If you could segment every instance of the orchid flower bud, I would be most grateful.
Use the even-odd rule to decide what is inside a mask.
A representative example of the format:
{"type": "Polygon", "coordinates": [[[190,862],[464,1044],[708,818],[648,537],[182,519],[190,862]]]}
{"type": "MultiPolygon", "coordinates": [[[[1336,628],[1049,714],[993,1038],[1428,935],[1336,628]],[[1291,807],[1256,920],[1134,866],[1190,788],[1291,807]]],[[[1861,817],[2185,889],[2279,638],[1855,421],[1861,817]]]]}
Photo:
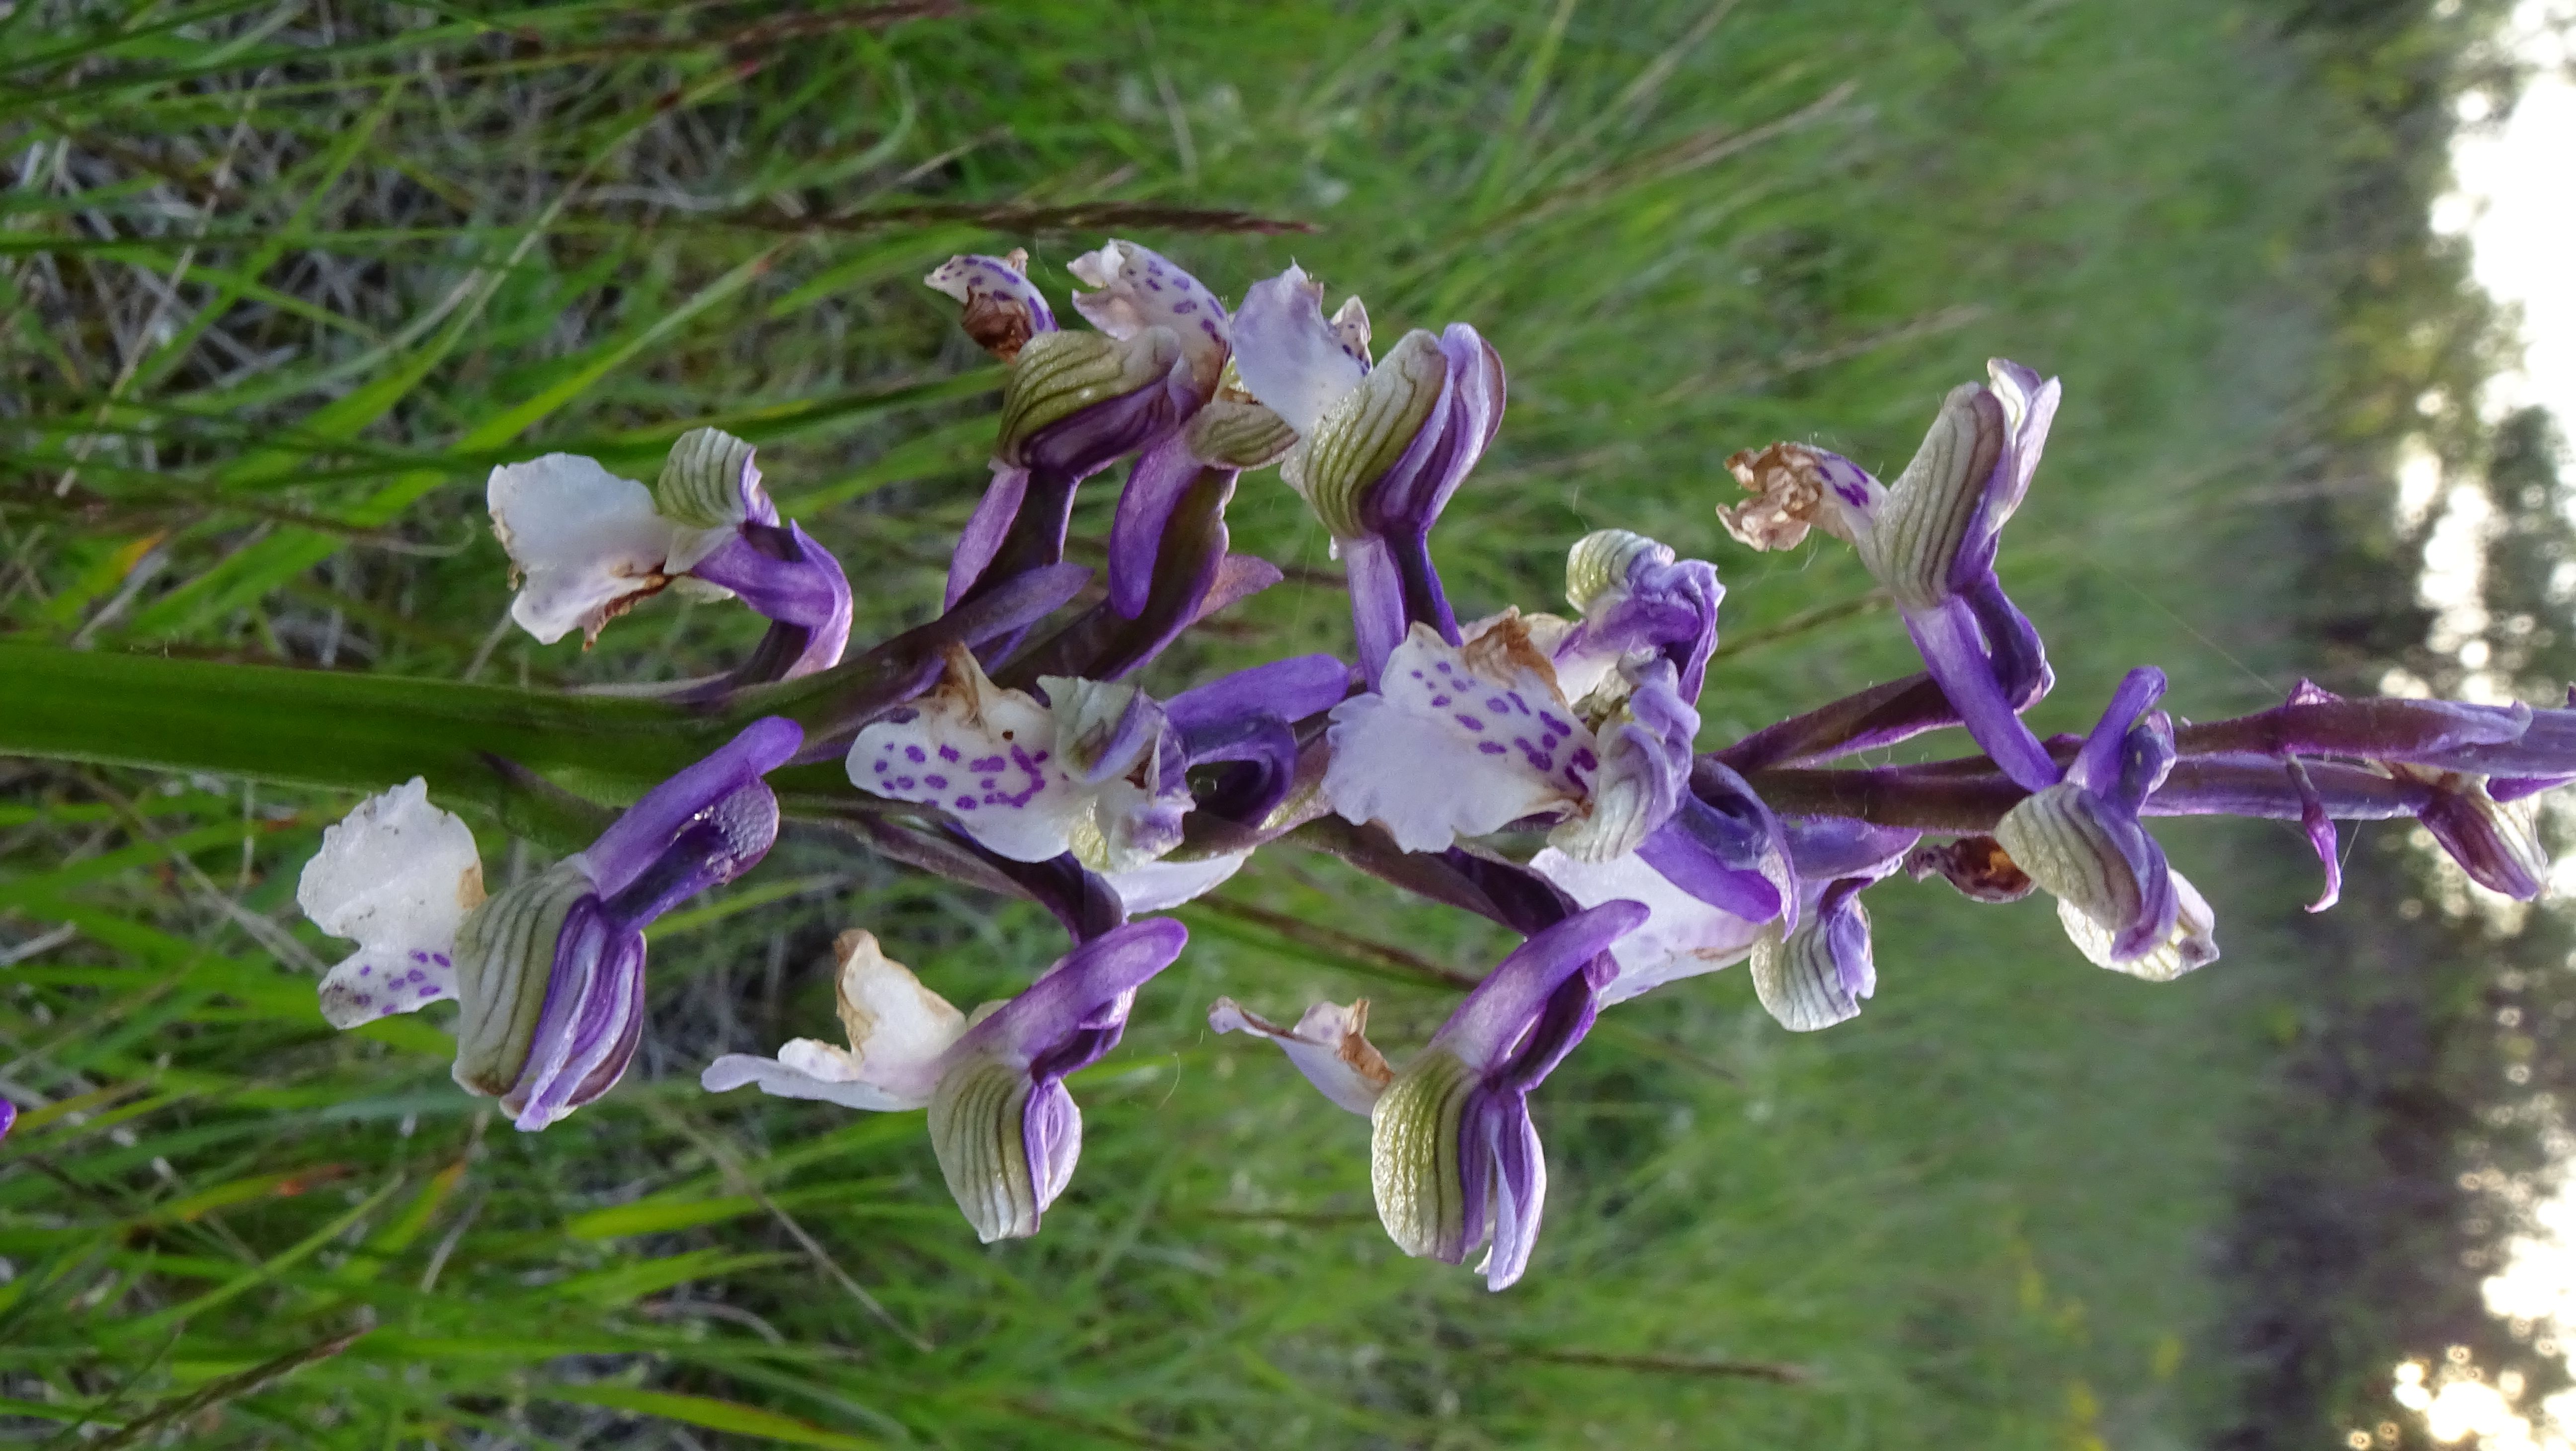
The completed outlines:
{"type": "Polygon", "coordinates": [[[2482,778],[2464,773],[2431,771],[2402,765],[2389,768],[2403,779],[2421,782],[2431,787],[2431,798],[2416,816],[2446,852],[2479,885],[2516,900],[2531,901],[2542,892],[2551,862],[2534,829],[2526,811],[2495,802],[2482,778]]]}
{"type": "Polygon", "coordinates": [[[1043,294],[1025,277],[1029,257],[1023,249],[1015,249],[1001,258],[967,255],[954,256],[924,278],[925,284],[963,304],[962,326],[972,340],[1005,363],[1012,362],[1033,337],[1057,331],[1057,322],[1043,294]]]}

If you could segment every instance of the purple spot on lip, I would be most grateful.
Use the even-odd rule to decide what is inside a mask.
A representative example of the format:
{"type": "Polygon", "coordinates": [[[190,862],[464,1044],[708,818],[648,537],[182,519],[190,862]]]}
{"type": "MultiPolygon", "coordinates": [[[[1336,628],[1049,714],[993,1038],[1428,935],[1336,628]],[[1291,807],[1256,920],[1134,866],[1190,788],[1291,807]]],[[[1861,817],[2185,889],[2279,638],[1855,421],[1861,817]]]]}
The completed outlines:
{"type": "Polygon", "coordinates": [[[1485,705],[1488,710],[1498,714],[1507,713],[1511,705],[1503,696],[1494,696],[1486,698],[1485,705]]]}
{"type": "Polygon", "coordinates": [[[1550,713],[1542,711],[1538,717],[1549,731],[1563,735],[1571,735],[1571,727],[1550,713]]]}
{"type": "Polygon", "coordinates": [[[1479,751],[1489,755],[1505,755],[1508,749],[1498,742],[1486,741],[1479,743],[1479,751]]]}
{"type": "Polygon", "coordinates": [[[363,977],[372,975],[372,966],[362,964],[359,975],[363,977]]]}
{"type": "Polygon", "coordinates": [[[915,789],[916,783],[914,778],[909,776],[904,776],[893,779],[892,785],[898,790],[908,791],[915,789]]]}
{"type": "Polygon", "coordinates": [[[1463,713],[1457,713],[1454,718],[1463,726],[1472,731],[1482,731],[1484,727],[1482,722],[1476,717],[1463,713]]]}
{"type": "Polygon", "coordinates": [[[925,763],[927,758],[925,752],[919,746],[908,746],[904,748],[905,758],[915,764],[925,763]]]}
{"type": "Polygon", "coordinates": [[[369,1007],[373,1005],[372,995],[366,994],[358,994],[355,999],[356,1003],[362,1007],[369,1007]]]}
{"type": "Polygon", "coordinates": [[[1417,669],[1410,672],[1411,678],[1418,680],[1426,679],[1425,674],[1422,670],[1417,669]]]}
{"type": "Polygon", "coordinates": [[[978,803],[974,797],[962,795],[954,799],[956,808],[962,810],[972,810],[978,803]]]}
{"type": "Polygon", "coordinates": [[[969,764],[968,768],[972,771],[979,773],[997,772],[1004,769],[1008,763],[1006,757],[998,754],[979,758],[969,764]]]}
{"type": "Polygon", "coordinates": [[[1433,708],[1445,708],[1452,703],[1452,697],[1443,694],[1433,696],[1430,703],[1433,708]]]}
{"type": "Polygon", "coordinates": [[[1214,322],[1209,320],[1202,320],[1200,325],[1204,333],[1212,338],[1218,336],[1218,330],[1214,322]]]}
{"type": "Polygon", "coordinates": [[[1196,311],[1197,305],[1194,301],[1185,301],[1175,303],[1172,310],[1176,314],[1188,314],[1196,311]]]}
{"type": "Polygon", "coordinates": [[[414,950],[409,955],[414,962],[425,962],[428,960],[425,952],[418,950],[414,950]]]}
{"type": "Polygon", "coordinates": [[[1590,749],[1580,749],[1575,753],[1571,764],[1578,769],[1590,770],[1597,767],[1598,761],[1590,749]]]}
{"type": "Polygon", "coordinates": [[[943,775],[934,774],[923,777],[924,782],[930,787],[936,789],[944,789],[948,783],[947,778],[943,775]]]}
{"type": "Polygon", "coordinates": [[[961,759],[961,753],[952,746],[943,745],[938,748],[938,754],[943,761],[955,763],[961,759]]]}
{"type": "Polygon", "coordinates": [[[874,770],[876,774],[881,775],[887,774],[890,768],[888,762],[879,759],[874,766],[874,770]]]}
{"type": "Polygon", "coordinates": [[[997,788],[997,779],[987,776],[979,781],[979,789],[990,791],[997,788]]]}
{"type": "Polygon", "coordinates": [[[1507,692],[1507,697],[1513,706],[1526,715],[1531,713],[1526,701],[1518,691],[1507,692]]]}
{"type": "Polygon", "coordinates": [[[434,997],[437,990],[433,987],[424,987],[420,989],[419,996],[424,999],[434,997]]]}
{"type": "Polygon", "coordinates": [[[432,958],[439,966],[452,966],[451,960],[448,955],[441,953],[433,953],[432,958]]]}

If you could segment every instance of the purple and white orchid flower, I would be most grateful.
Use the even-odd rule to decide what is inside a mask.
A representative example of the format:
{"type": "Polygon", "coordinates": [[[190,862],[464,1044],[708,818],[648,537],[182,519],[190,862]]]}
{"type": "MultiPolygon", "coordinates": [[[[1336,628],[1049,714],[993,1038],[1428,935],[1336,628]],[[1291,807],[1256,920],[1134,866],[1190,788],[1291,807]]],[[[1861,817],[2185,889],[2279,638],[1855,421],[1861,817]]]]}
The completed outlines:
{"type": "Polygon", "coordinates": [[[1756,498],[1717,512],[1731,534],[1756,550],[1793,548],[1812,526],[1849,542],[1895,602],[1930,672],[1978,744],[2018,783],[2035,792],[2056,780],[2056,771],[2045,750],[2018,723],[2018,714],[2047,692],[2049,675],[2038,634],[2004,594],[1993,570],[2002,528],[2027,493],[2061,395],[2060,384],[2016,363],[1990,360],[1990,385],[1962,384],[1948,395],[1922,446],[1894,484],[1883,484],[1841,454],[1790,442],[1732,456],[1728,466],[1756,498]]]}
{"type": "MultiPolygon", "coordinates": [[[[1265,812],[1284,794],[1294,770],[1296,745],[1286,723],[1321,710],[1343,694],[1347,671],[1330,656],[1298,657],[1249,670],[1160,704],[1134,686],[1064,677],[1041,677],[1043,697],[995,685],[969,650],[950,649],[945,674],[934,690],[859,731],[846,760],[851,781],[877,796],[935,807],[976,843],[1011,861],[1042,862],[1071,851],[1084,866],[1115,877],[1138,870],[1177,847],[1193,800],[1186,772],[1196,762],[1240,762],[1258,766],[1261,783],[1245,814],[1265,812]]],[[[1139,895],[1164,896],[1178,884],[1165,881],[1139,895]]]]}
{"type": "Polygon", "coordinates": [[[776,838],[778,801],[761,778],[794,755],[803,733],[793,722],[770,716],[636,801],[587,849],[486,901],[473,835],[459,818],[430,804],[420,777],[366,800],[327,832],[298,884],[298,905],[325,933],[357,940],[359,949],[328,972],[319,989],[323,1017],[342,1030],[451,997],[461,1001],[454,1079],[474,1093],[497,1097],[522,1131],[540,1130],[605,1093],[625,1072],[642,1029],[645,952],[642,928],[684,899],[742,874],[762,858],[776,838]]]}
{"type": "Polygon", "coordinates": [[[2061,923],[2080,951],[2095,964],[2152,981],[2168,981],[2217,959],[2213,914],[2197,890],[2168,864],[2161,848],[2140,822],[2140,811],[2176,760],[2170,717],[2153,706],[2166,687],[2163,673],[2150,667],[2129,672],[2070,764],[2051,781],[2007,811],[1992,836],[2014,865],[2055,898],[2061,923]]]}
{"type": "Polygon", "coordinates": [[[791,1040],[774,1059],[740,1054],[719,1057],[702,1073],[702,1087],[717,1093],[752,1084],[774,1096],[829,1101],[854,1109],[891,1112],[926,1108],[933,1149],[957,1205],[985,1243],[1033,1235],[1074,1172],[1082,1142],[1082,1115],[1061,1080],[1107,1055],[1122,1035],[1136,990],[1177,958],[1188,936],[1178,921],[1154,919],[1116,927],[1081,944],[1015,997],[963,1014],[882,952],[871,934],[852,930],[835,941],[837,1005],[850,1043],[846,1049],[810,1039],[791,1040]]]}
{"type": "Polygon", "coordinates": [[[1384,1058],[1364,1037],[1365,1005],[1317,1004],[1291,1029],[1281,1029],[1221,998],[1210,1010],[1211,1027],[1271,1038],[1328,1099],[1372,1118],[1372,1184],[1382,1224],[1405,1254],[1458,1264],[1490,1241],[1481,1270],[1491,1290],[1505,1289],[1523,1274],[1538,1231],[1546,1186],[1545,1159],[1526,1098],[1590,1029],[1602,989],[1619,971],[1610,949],[1648,916],[1639,903],[1618,900],[1579,912],[1529,938],[1477,986],[1424,1048],[1401,1071],[1389,1073],[1384,1058]]]}
{"type": "Polygon", "coordinates": [[[1598,861],[1624,855],[1663,825],[1686,794],[1698,714],[1679,694],[1671,664],[1658,656],[1618,664],[1619,676],[1585,695],[1590,714],[1568,699],[1553,661],[1537,642],[1531,622],[1512,611],[1468,627],[1461,645],[1420,622],[1388,659],[1377,689],[1334,706],[1324,792],[1336,813],[1357,824],[1380,824],[1405,851],[1444,851],[1459,837],[1487,834],[1524,819],[1554,822],[1549,841],[1567,854],[1598,861]]]}
{"type": "Polygon", "coordinates": [[[551,644],[578,627],[588,648],[607,622],[667,587],[710,599],[737,597],[774,623],[760,653],[763,679],[787,679],[837,665],[852,626],[852,594],[839,563],[793,523],[783,525],[761,482],[751,444],[717,429],[691,429],[675,443],[654,490],[616,476],[591,458],[559,453],[493,469],[486,489],[490,518],[519,584],[511,617],[540,642],[551,644]]]}
{"type": "Polygon", "coordinates": [[[1671,982],[1705,974],[1753,957],[1756,995],[1783,1025],[1802,1032],[1848,1019],[1874,986],[1865,916],[1855,894],[1903,865],[1917,834],[1840,818],[1773,818],[1736,802],[1729,813],[1695,803],[1706,812],[1666,830],[1682,840],[1673,851],[1638,852],[1603,863],[1582,863],[1552,849],[1540,851],[1530,865],[1585,907],[1626,898],[1649,908],[1647,921],[1611,948],[1621,970],[1600,995],[1605,1008],[1671,982]]]}
{"type": "Polygon", "coordinates": [[[1371,364],[1366,317],[1354,298],[1329,320],[1321,311],[1322,287],[1293,265],[1285,273],[1250,288],[1234,327],[1235,367],[1247,391],[1296,432],[1297,442],[1281,462],[1282,474],[1324,522],[1348,580],[1363,679],[1376,680],[1415,624],[1426,625],[1451,646],[1463,643],[1427,551],[1427,533],[1498,431],[1507,385],[1499,356],[1470,325],[1452,324],[1440,335],[1414,329],[1371,364]]]}
{"type": "Polygon", "coordinates": [[[1074,306],[1097,331],[1062,331],[1041,293],[1025,278],[1026,255],[955,257],[925,277],[926,284],[963,302],[966,331],[1009,364],[991,484],[968,522],[951,565],[946,596],[949,607],[1026,570],[1060,561],[1075,488],[1085,477],[1168,436],[1215,395],[1229,355],[1228,318],[1222,303],[1187,271],[1135,243],[1113,240],[1067,265],[1077,280],[1097,290],[1073,295],[1074,306]]]}

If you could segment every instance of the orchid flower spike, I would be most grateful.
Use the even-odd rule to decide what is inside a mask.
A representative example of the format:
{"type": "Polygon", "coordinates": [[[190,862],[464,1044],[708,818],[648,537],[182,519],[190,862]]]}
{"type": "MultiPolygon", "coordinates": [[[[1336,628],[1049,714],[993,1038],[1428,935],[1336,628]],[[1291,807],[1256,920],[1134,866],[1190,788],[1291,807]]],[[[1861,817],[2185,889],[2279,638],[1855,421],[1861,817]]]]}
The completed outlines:
{"type": "Polygon", "coordinates": [[[2008,810],[1992,836],[2012,865],[2055,898],[2061,923],[2072,941],[2092,963],[2150,981],[2169,981],[2217,959],[2213,915],[2198,891],[2168,864],[2160,846],[2141,824],[2138,813],[2172,766],[2175,754],[2170,719],[2152,708],[2166,685],[2161,671],[2142,667],[2127,676],[2063,775],[2008,810]]]}
{"type": "Polygon", "coordinates": [[[839,563],[793,523],[781,525],[747,441],[704,427],[683,435],[674,445],[654,490],[615,476],[591,458],[559,453],[494,468],[486,490],[494,531],[508,554],[518,589],[511,617],[540,642],[551,644],[578,627],[588,648],[608,622],[666,587],[713,600],[737,596],[774,623],[760,655],[771,664],[762,679],[792,678],[838,664],[852,624],[852,594],[839,563]]]}
{"type": "Polygon", "coordinates": [[[2026,495],[2060,398],[2060,384],[2014,362],[1991,360],[1989,385],[1965,384],[1951,391],[1918,453],[1893,485],[1883,484],[1844,456],[1787,442],[1731,456],[1728,467],[1756,498],[1717,512],[1730,533],[1753,549],[1784,549],[1800,543],[1811,526],[1850,543],[1896,604],[1933,676],[1976,740],[2017,783],[2035,792],[2056,779],[2046,752],[2018,721],[2018,714],[2045,693],[2050,679],[2038,634],[2004,594],[1993,570],[2002,527],[2026,495]]]}
{"type": "Polygon", "coordinates": [[[702,1073],[702,1087],[714,1093],[753,1084],[773,1096],[829,1101],[854,1109],[888,1112],[926,1108],[934,1152],[956,1203],[984,1242],[1031,1236],[1072,1177],[1081,1148],[1082,1116],[1061,1080],[1104,1057],[1119,1041],[1136,989],[1175,960],[1187,940],[1186,929],[1168,918],[1124,924],[1080,945],[1014,998],[963,1014],[882,952],[866,931],[845,932],[834,944],[838,1009],[849,1040],[847,1049],[810,1039],[791,1040],[774,1059],[740,1054],[719,1057],[702,1073]]]}
{"type": "Polygon", "coordinates": [[[1134,243],[1113,240],[1067,265],[1076,280],[1097,290],[1074,294],[1074,306],[1096,331],[1061,330],[1042,295],[1026,276],[1027,255],[954,257],[925,277],[925,284],[962,302],[969,335],[1008,364],[992,483],[973,514],[951,565],[946,602],[952,607],[979,586],[990,589],[1006,577],[1060,560],[1074,488],[1083,478],[1168,436],[1215,395],[1230,353],[1227,312],[1212,292],[1175,264],[1134,243]]]}
{"type": "Polygon", "coordinates": [[[1461,645],[1419,621],[1388,660],[1376,690],[1334,706],[1324,791],[1334,810],[1353,823],[1382,825],[1406,851],[1430,851],[1525,820],[1553,822],[1549,843],[1571,856],[1598,862],[1630,853],[1676,811],[1686,793],[1699,714],[1680,695],[1672,665],[1658,655],[1620,664],[1617,681],[1596,686],[1579,704],[1569,701],[1552,661],[1536,642],[1531,623],[1514,611],[1471,625],[1461,645]]]}
{"type": "Polygon", "coordinates": [[[778,802],[760,777],[792,757],[803,736],[796,724],[773,716],[756,722],[718,751],[649,792],[615,821],[590,848],[487,900],[474,838],[461,819],[429,803],[421,777],[370,798],[331,828],[299,879],[297,904],[325,932],[360,944],[319,985],[322,1016],[342,1030],[451,997],[461,1001],[454,1079],[473,1093],[498,1097],[520,1130],[537,1131],[601,1096],[623,1076],[642,1029],[645,946],[641,929],[680,901],[740,875],[763,857],[777,835],[778,802]]]}
{"type": "Polygon", "coordinates": [[[1372,1118],[1372,1182],[1382,1224],[1405,1254],[1457,1263],[1491,1241],[1480,1271],[1494,1291],[1520,1279],[1536,1239],[1547,1184],[1544,1157],[1526,1097],[1586,1034],[1596,1012],[1598,994],[1617,972],[1611,946],[1645,920],[1646,907],[1621,900],[1579,912],[1532,937],[1499,964],[1405,1068],[1394,1073],[1364,1035],[1365,1005],[1316,1004],[1292,1029],[1281,1029],[1222,998],[1210,1010],[1211,1027],[1268,1037],[1332,1102],[1372,1118]]]}
{"type": "Polygon", "coordinates": [[[1506,384],[1499,356],[1471,326],[1453,323],[1441,334],[1410,331],[1372,365],[1366,314],[1353,298],[1328,320],[1321,310],[1322,286],[1293,266],[1249,290],[1235,325],[1235,366],[1246,390],[1296,432],[1297,442],[1282,461],[1282,474],[1324,522],[1348,577],[1363,676],[1374,681],[1414,624],[1427,625],[1448,644],[1460,644],[1459,632],[1427,552],[1427,533],[1496,433],[1505,406],[1506,384]]]}

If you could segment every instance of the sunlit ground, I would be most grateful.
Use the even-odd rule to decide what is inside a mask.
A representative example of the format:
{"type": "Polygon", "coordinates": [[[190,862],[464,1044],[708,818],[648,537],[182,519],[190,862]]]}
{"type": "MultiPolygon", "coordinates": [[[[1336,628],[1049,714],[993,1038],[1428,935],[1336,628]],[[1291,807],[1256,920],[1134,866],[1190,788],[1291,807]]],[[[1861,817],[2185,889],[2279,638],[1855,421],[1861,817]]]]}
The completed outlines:
{"type": "MultiPolygon", "coordinates": [[[[2508,116],[2495,121],[2491,99],[2474,91],[2462,97],[2459,114],[2465,125],[2451,151],[2455,189],[2435,203],[2433,229],[2469,241],[2474,279],[2490,296],[2520,312],[2521,366],[2493,377],[2478,403],[2490,421],[2520,407],[2546,406],[2565,428],[2576,419],[2576,270],[2567,262],[2576,227],[2576,194],[2567,184],[2569,157],[2576,154],[2575,0],[2528,0],[2514,10],[2498,42],[2534,72],[2508,116]]],[[[2494,1173],[2465,1176],[2464,1191],[2500,1196],[2528,1216],[2532,1231],[2509,1242],[2503,1269],[2483,1284],[2487,1307],[2547,1356],[2566,1356],[2576,1372],[2576,1144],[2561,1129],[2549,1144],[2561,1175],[2542,1198],[2494,1173]]],[[[2576,1390],[2528,1403],[2520,1374],[2486,1372],[2460,1346],[2440,1357],[2406,1361],[2396,1368],[2394,1397],[2441,1444],[2475,1443],[2486,1451],[2576,1451],[2576,1390]]],[[[2420,596],[2438,615],[2432,644],[2458,653],[2469,698],[2502,698],[2501,683],[2482,676],[2485,620],[2477,602],[2491,505],[2479,488],[2447,484],[2431,451],[2416,448],[2400,461],[2400,513],[2413,523],[2441,509],[2425,553],[2420,596]]],[[[2396,1441],[2394,1423],[2350,1432],[2355,1450],[2396,1441]]],[[[2576,877],[2576,859],[2560,859],[2554,886],[2576,877]]],[[[2521,1105],[2563,1123],[2555,1104],[2521,1105]]]]}

